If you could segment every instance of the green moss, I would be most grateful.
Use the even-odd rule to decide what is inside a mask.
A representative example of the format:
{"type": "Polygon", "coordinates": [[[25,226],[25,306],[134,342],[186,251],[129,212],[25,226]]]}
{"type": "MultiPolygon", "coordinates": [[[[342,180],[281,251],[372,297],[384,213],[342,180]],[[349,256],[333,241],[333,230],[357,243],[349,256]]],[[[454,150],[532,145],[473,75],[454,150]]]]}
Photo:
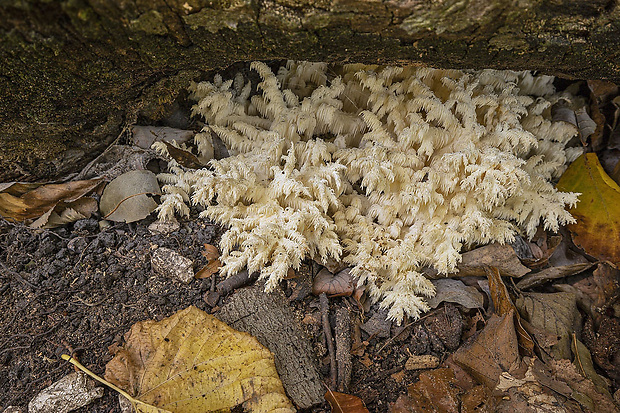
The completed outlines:
{"type": "Polygon", "coordinates": [[[136,19],[131,21],[129,26],[132,30],[137,31],[142,31],[148,34],[159,35],[166,35],[168,32],[168,28],[164,23],[162,15],[156,10],[151,10],[141,15],[136,19]]]}

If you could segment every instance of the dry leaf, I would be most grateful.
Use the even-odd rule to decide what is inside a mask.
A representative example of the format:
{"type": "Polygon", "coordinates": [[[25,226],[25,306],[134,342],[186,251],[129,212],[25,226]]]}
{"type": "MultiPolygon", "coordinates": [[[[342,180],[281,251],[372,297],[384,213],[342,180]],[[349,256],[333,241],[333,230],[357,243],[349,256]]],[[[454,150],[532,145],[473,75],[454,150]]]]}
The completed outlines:
{"type": "Polygon", "coordinates": [[[565,407],[565,400],[562,398],[558,399],[555,394],[546,389],[550,384],[565,391],[570,395],[571,391],[564,383],[556,382],[544,376],[544,384],[538,380],[541,371],[540,367],[542,364],[538,359],[530,358],[524,358],[524,365],[527,369],[521,378],[515,377],[509,373],[505,372],[501,375],[499,383],[495,390],[502,391],[506,396],[499,401],[496,411],[506,412],[510,411],[521,412],[532,412],[565,413],[571,411],[565,407]]]}
{"type": "Polygon", "coordinates": [[[215,246],[208,244],[203,244],[204,246],[205,251],[201,252],[202,255],[209,261],[211,261],[219,258],[220,256],[219,250],[215,246]]]}
{"type": "Polygon", "coordinates": [[[596,264],[593,263],[581,263],[555,267],[550,267],[533,274],[528,274],[521,279],[516,283],[516,287],[522,290],[541,285],[549,281],[560,278],[581,273],[582,272],[589,269],[596,264]]]}
{"type": "Polygon", "coordinates": [[[391,407],[389,412],[393,413],[427,412],[458,413],[460,403],[459,394],[462,390],[455,385],[455,376],[453,371],[448,368],[443,368],[421,373],[418,382],[408,388],[408,395],[401,395],[397,401],[391,407]]]}
{"type": "Polygon", "coordinates": [[[325,398],[329,403],[331,407],[333,413],[369,413],[369,412],[362,400],[358,397],[351,395],[343,393],[335,392],[329,390],[325,394],[325,398]]]}
{"type": "Polygon", "coordinates": [[[519,313],[509,296],[508,292],[505,285],[502,280],[498,270],[492,267],[487,269],[487,272],[490,292],[496,313],[501,316],[511,313],[515,316],[515,327],[517,334],[519,345],[526,355],[532,356],[534,353],[534,341],[522,325],[519,313]]]}
{"type": "Polygon", "coordinates": [[[548,236],[547,233],[540,227],[537,233],[532,240],[528,243],[533,254],[533,258],[522,258],[522,262],[529,268],[541,268],[547,265],[548,261],[562,241],[562,235],[548,236]]]}
{"type": "MultiPolygon", "coordinates": [[[[53,212],[61,215],[64,210],[72,207],[76,213],[83,203],[76,202],[96,190],[102,182],[102,179],[93,179],[91,180],[74,181],[58,184],[9,183],[1,184],[0,189],[0,216],[20,222],[26,220],[39,218],[46,215],[37,225],[41,227],[46,225],[53,212]]],[[[67,212],[62,220],[70,218],[71,212],[67,212]]]]}
{"type": "Polygon", "coordinates": [[[212,261],[199,270],[194,276],[194,278],[199,279],[203,279],[211,277],[211,276],[219,271],[222,265],[219,259],[215,259],[217,260],[212,261]]]}
{"type": "Polygon", "coordinates": [[[466,308],[483,308],[484,304],[484,297],[475,287],[465,285],[461,280],[449,279],[443,279],[433,280],[432,282],[435,287],[436,292],[435,296],[429,299],[428,303],[431,308],[435,308],[443,302],[448,302],[457,303],[466,308]]]}
{"type": "Polygon", "coordinates": [[[573,363],[582,376],[592,381],[599,391],[599,392],[608,395],[611,399],[611,395],[609,392],[608,385],[604,378],[596,372],[593,363],[590,352],[585,345],[578,340],[575,334],[572,334],[571,346],[574,356],[573,363]]]}
{"type": "Polygon", "coordinates": [[[112,221],[125,222],[134,222],[147,217],[157,206],[156,202],[148,195],[160,195],[161,193],[155,174],[147,170],[135,170],[123,174],[114,179],[106,186],[100,201],[100,210],[103,217],[112,221]]]}
{"type": "Polygon", "coordinates": [[[587,112],[585,107],[581,107],[575,111],[575,116],[577,121],[582,142],[585,143],[587,138],[594,134],[597,128],[596,122],[591,118],[587,112]]]}
{"type": "Polygon", "coordinates": [[[189,141],[194,137],[195,131],[178,129],[168,127],[146,126],[139,126],[135,125],[131,127],[133,144],[144,149],[150,149],[152,144],[157,141],[174,141],[180,144],[189,141]]]}
{"type": "Polygon", "coordinates": [[[570,165],[557,184],[557,188],[562,191],[581,193],[577,206],[570,209],[570,213],[574,216],[577,222],[568,226],[575,244],[589,254],[602,260],[608,260],[616,264],[620,264],[620,249],[616,247],[620,244],[620,188],[604,171],[595,153],[588,153],[581,156],[570,165]]]}
{"type": "Polygon", "coordinates": [[[190,152],[186,150],[177,147],[165,141],[162,142],[166,145],[166,147],[169,155],[182,166],[187,168],[196,169],[202,169],[205,165],[197,156],[190,152]]]}
{"type": "Polygon", "coordinates": [[[516,304],[524,318],[534,327],[545,331],[557,336],[559,341],[552,348],[553,355],[559,359],[571,357],[570,344],[570,337],[572,333],[578,326],[580,318],[576,303],[575,295],[570,293],[525,293],[517,299],[516,304]]]}
{"type": "Polygon", "coordinates": [[[124,390],[135,400],[138,412],[148,413],[165,411],[184,413],[199,413],[215,411],[224,411],[240,404],[252,412],[275,412],[282,413],[295,411],[287,398],[275,368],[273,355],[252,336],[235,330],[208,314],[192,306],[158,322],[152,320],[136,323],[125,336],[126,343],[106,366],[105,380],[124,390]]]}
{"type": "Polygon", "coordinates": [[[513,311],[500,318],[496,314],[490,318],[485,328],[475,337],[464,343],[453,355],[453,360],[474,378],[491,389],[497,385],[501,372],[509,372],[518,367],[520,361],[519,357],[517,336],[515,331],[513,311]]]}
{"type": "Polygon", "coordinates": [[[195,274],[195,278],[200,279],[207,278],[214,274],[218,272],[222,265],[220,259],[219,261],[220,254],[218,250],[215,246],[208,244],[203,244],[205,249],[202,254],[208,261],[207,265],[206,265],[195,274]]]}
{"type": "Polygon", "coordinates": [[[458,267],[458,276],[486,276],[485,267],[489,266],[497,268],[503,276],[520,277],[530,272],[531,270],[522,265],[514,249],[510,245],[493,243],[485,246],[480,247],[462,254],[462,260],[458,267]]]}
{"type": "Polygon", "coordinates": [[[612,266],[608,263],[600,263],[591,275],[571,284],[581,293],[583,298],[588,298],[583,300],[584,307],[590,316],[593,317],[597,325],[601,318],[603,312],[607,312],[608,315],[620,317],[620,300],[617,299],[620,295],[620,270],[612,266]]]}
{"type": "Polygon", "coordinates": [[[350,274],[350,272],[348,268],[341,271],[336,274],[333,274],[324,268],[316,275],[313,282],[312,291],[317,296],[325,292],[329,297],[348,296],[352,295],[355,289],[353,278],[350,274]]]}
{"type": "Polygon", "coordinates": [[[572,390],[571,397],[578,402],[591,411],[597,412],[616,413],[620,411],[608,393],[602,392],[596,387],[592,381],[582,376],[577,370],[574,364],[569,360],[564,359],[562,360],[550,360],[550,364],[553,370],[553,377],[558,380],[564,381],[572,390]]]}

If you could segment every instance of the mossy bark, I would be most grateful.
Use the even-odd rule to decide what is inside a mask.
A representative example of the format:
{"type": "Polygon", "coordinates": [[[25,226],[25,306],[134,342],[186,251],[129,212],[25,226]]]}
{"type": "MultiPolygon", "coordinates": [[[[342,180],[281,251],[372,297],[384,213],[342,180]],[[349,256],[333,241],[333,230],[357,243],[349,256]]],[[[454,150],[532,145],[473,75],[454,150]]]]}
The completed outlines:
{"type": "Polygon", "coordinates": [[[620,82],[620,8],[615,0],[444,0],[338,0],[77,0],[59,1],[11,0],[0,2],[0,181],[15,179],[46,179],[80,167],[115,138],[123,126],[139,119],[154,123],[168,116],[180,91],[207,71],[224,67],[236,61],[256,60],[297,59],[321,61],[408,64],[423,64],[437,67],[527,69],[574,78],[603,78],[620,82]]]}

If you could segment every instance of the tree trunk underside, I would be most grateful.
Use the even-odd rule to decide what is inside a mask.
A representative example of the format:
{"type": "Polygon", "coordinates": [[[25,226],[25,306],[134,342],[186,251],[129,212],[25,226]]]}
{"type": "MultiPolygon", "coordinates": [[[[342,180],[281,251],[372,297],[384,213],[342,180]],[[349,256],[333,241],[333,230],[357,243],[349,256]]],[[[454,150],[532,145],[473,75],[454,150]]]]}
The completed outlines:
{"type": "Polygon", "coordinates": [[[170,114],[180,93],[193,80],[204,78],[205,73],[240,61],[290,59],[347,63],[418,64],[447,68],[534,70],[571,78],[620,80],[620,9],[616,1],[584,0],[385,0],[299,0],[77,0],[59,1],[11,0],[0,3],[0,181],[48,179],[85,164],[116,137],[124,125],[139,121],[156,123],[170,114]]]}

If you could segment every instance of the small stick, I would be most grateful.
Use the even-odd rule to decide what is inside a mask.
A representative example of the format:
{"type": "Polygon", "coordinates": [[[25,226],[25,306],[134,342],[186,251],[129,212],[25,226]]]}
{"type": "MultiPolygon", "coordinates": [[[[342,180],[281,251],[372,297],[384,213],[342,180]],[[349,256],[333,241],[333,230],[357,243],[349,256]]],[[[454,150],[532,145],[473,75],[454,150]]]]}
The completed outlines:
{"type": "Polygon", "coordinates": [[[228,294],[234,290],[257,280],[259,275],[258,271],[253,273],[254,274],[249,275],[247,270],[244,270],[234,275],[229,277],[217,284],[216,291],[223,295],[228,294]]]}
{"type": "Polygon", "coordinates": [[[330,361],[330,367],[331,385],[335,386],[337,382],[337,374],[336,357],[334,348],[333,337],[331,330],[331,326],[329,320],[329,304],[328,299],[326,293],[321,293],[319,296],[321,313],[322,315],[322,322],[325,336],[327,343],[328,350],[330,361]]]}
{"type": "Polygon", "coordinates": [[[337,388],[339,392],[346,392],[350,383],[352,370],[351,343],[351,318],[350,311],[346,308],[341,307],[336,310],[336,323],[335,327],[336,345],[336,357],[338,365],[337,388]]]}

